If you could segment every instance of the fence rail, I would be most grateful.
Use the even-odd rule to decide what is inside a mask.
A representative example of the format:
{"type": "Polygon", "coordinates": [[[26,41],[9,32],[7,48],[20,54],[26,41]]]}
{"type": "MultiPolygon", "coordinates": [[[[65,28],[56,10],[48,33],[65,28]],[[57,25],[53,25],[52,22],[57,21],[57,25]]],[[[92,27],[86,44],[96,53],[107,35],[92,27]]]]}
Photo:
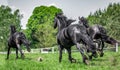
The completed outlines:
{"type": "MultiPolygon", "coordinates": [[[[31,52],[30,53],[58,53],[58,49],[56,50],[55,51],[55,47],[51,47],[49,48],[41,48],[35,49],[31,49],[31,52]]],[[[115,47],[104,48],[104,50],[109,50],[113,51],[118,52],[118,44],[116,43],[115,47]]],[[[7,54],[6,50],[5,52],[0,52],[0,54],[7,54]]],[[[28,50],[21,50],[25,53],[29,53],[29,52],[26,51],[28,50]]],[[[72,52],[78,52],[77,48],[76,50],[72,50],[72,52]]],[[[15,54],[16,52],[15,51],[11,51],[10,53],[15,54]]],[[[66,53],[67,51],[66,50],[62,51],[66,53]]]]}

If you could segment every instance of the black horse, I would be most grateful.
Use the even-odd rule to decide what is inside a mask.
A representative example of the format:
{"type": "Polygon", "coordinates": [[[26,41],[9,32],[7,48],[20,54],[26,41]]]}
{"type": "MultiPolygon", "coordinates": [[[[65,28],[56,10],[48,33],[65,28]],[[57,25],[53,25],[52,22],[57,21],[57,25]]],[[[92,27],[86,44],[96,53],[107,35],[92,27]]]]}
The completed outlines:
{"type": "Polygon", "coordinates": [[[68,56],[71,63],[75,61],[76,61],[76,60],[72,58],[71,53],[71,46],[76,45],[76,47],[80,52],[83,58],[83,62],[86,64],[88,64],[88,60],[89,58],[87,56],[86,49],[93,53],[92,55],[95,56],[96,52],[96,48],[94,44],[93,43],[93,42],[88,35],[86,31],[86,29],[83,25],[79,24],[75,24],[71,25],[70,24],[76,20],[69,20],[66,18],[65,17],[63,14],[59,14],[57,15],[56,16],[54,22],[54,28],[58,27],[57,42],[59,46],[59,62],[61,62],[62,58],[62,50],[65,48],[68,52],[68,56]],[[82,42],[82,43],[87,45],[90,47],[84,47],[80,46],[80,42],[82,42]]]}
{"type": "Polygon", "coordinates": [[[80,24],[83,24],[87,29],[87,31],[90,36],[93,40],[96,40],[94,42],[98,43],[98,47],[97,47],[100,52],[100,56],[102,57],[104,55],[103,50],[104,46],[104,42],[108,43],[109,44],[116,45],[114,44],[118,43],[116,40],[111,37],[108,36],[106,30],[102,25],[98,25],[98,24],[91,27],[90,27],[86,18],[82,17],[80,18],[79,16],[79,20],[80,24]]]}
{"type": "Polygon", "coordinates": [[[5,59],[9,59],[10,49],[11,48],[15,48],[16,50],[16,58],[18,58],[18,49],[20,51],[22,59],[23,57],[24,59],[24,55],[20,46],[22,45],[20,44],[24,44],[26,47],[28,52],[30,52],[30,44],[26,38],[24,34],[25,33],[20,32],[16,32],[16,29],[14,25],[11,25],[10,27],[11,31],[10,38],[9,36],[8,43],[8,47],[7,58],[5,59]]]}

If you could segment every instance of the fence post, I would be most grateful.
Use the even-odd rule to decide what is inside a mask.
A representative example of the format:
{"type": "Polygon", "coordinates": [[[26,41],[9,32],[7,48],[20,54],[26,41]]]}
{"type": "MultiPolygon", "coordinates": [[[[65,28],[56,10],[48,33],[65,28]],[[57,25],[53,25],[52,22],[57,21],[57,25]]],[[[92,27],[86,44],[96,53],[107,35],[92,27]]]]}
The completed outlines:
{"type": "Polygon", "coordinates": [[[41,53],[43,53],[43,48],[41,48],[41,53]]]}
{"type": "Polygon", "coordinates": [[[115,44],[116,48],[116,52],[118,52],[118,43],[115,44]]]}
{"type": "Polygon", "coordinates": [[[52,47],[52,53],[54,53],[54,47],[52,47]]]}
{"type": "Polygon", "coordinates": [[[67,53],[67,51],[68,50],[64,49],[65,53],[67,53]]]}

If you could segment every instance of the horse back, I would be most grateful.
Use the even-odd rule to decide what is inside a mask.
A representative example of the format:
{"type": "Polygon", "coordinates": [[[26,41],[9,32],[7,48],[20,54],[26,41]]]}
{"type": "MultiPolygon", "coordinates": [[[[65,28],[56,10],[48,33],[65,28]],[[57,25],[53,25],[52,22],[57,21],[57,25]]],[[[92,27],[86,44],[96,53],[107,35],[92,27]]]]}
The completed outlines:
{"type": "Polygon", "coordinates": [[[10,35],[9,39],[8,40],[8,45],[14,48],[16,48],[17,44],[20,44],[21,46],[21,42],[19,32],[15,32],[14,34],[10,35]]]}

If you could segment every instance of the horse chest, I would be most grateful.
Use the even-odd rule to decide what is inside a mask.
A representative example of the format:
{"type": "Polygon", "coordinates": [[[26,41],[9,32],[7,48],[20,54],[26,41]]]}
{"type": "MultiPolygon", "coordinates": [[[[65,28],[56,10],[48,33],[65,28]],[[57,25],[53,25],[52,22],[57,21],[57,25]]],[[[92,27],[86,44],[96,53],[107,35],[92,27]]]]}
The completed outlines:
{"type": "Polygon", "coordinates": [[[11,36],[8,41],[9,46],[14,47],[12,48],[17,48],[17,44],[21,45],[21,41],[19,40],[17,39],[19,38],[13,37],[11,36]]]}
{"type": "Polygon", "coordinates": [[[59,39],[59,44],[66,46],[64,45],[68,46],[66,45],[71,45],[71,41],[65,38],[64,34],[60,32],[57,36],[58,41],[59,39]]]}

